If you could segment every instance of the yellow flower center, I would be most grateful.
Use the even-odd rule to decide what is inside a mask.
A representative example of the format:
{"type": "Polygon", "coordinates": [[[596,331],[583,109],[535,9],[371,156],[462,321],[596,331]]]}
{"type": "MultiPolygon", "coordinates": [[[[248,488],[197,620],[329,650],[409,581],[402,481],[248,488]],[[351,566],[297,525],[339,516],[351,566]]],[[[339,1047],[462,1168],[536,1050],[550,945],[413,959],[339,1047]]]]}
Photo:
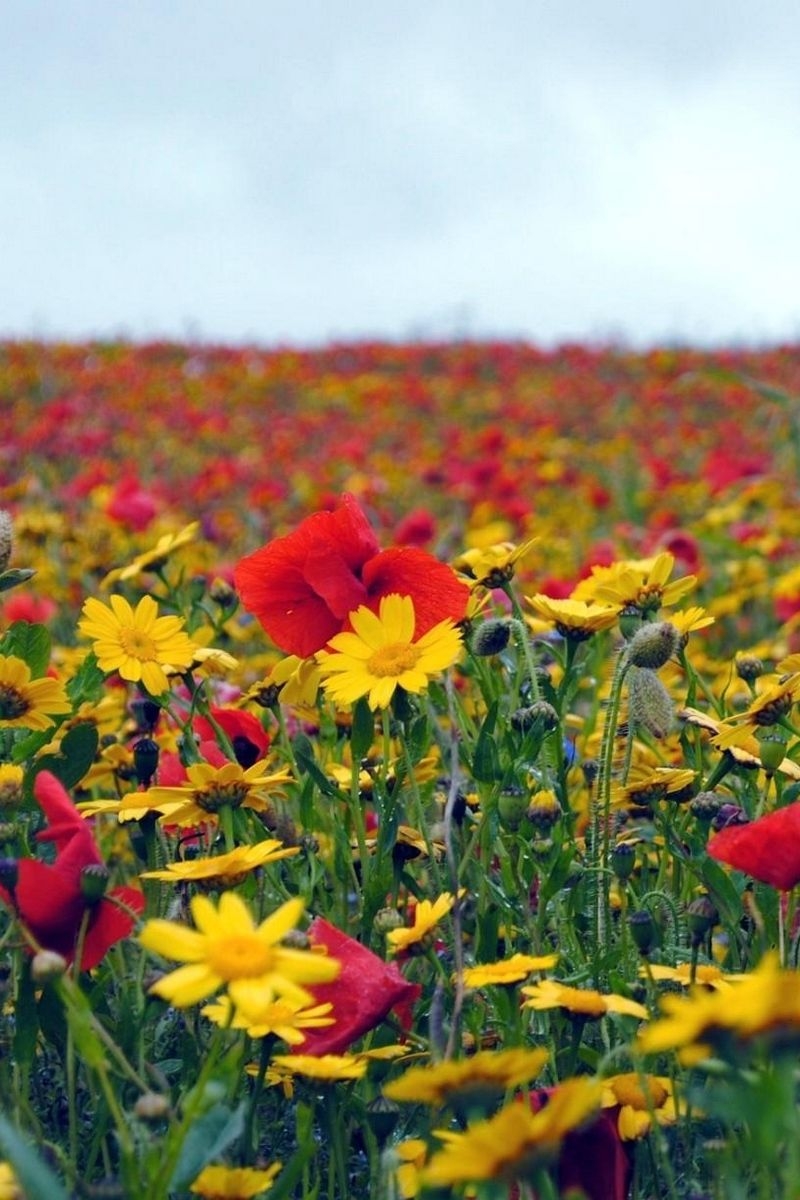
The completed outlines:
{"type": "Polygon", "coordinates": [[[208,950],[208,964],[214,972],[226,981],[255,978],[266,974],[274,967],[274,949],[257,936],[246,933],[211,939],[208,950]]]}
{"type": "Polygon", "coordinates": [[[226,784],[213,784],[194,793],[194,801],[204,812],[215,813],[224,807],[238,808],[247,798],[249,791],[248,785],[242,781],[236,781],[226,784]]]}
{"type": "Polygon", "coordinates": [[[376,677],[397,677],[415,666],[421,654],[420,650],[412,644],[400,642],[396,642],[380,647],[367,661],[366,666],[369,673],[376,677]]]}
{"type": "Polygon", "coordinates": [[[22,716],[29,710],[30,704],[24,695],[15,688],[6,684],[0,684],[0,720],[13,720],[22,716]]]}
{"type": "Polygon", "coordinates": [[[157,658],[157,647],[149,635],[136,628],[128,628],[120,631],[119,639],[120,644],[127,655],[140,661],[150,661],[157,658]]]}
{"type": "Polygon", "coordinates": [[[639,1077],[633,1073],[617,1077],[613,1083],[613,1091],[620,1105],[628,1106],[638,1111],[647,1111],[651,1108],[658,1109],[664,1105],[668,1095],[666,1088],[655,1078],[648,1078],[646,1090],[642,1087],[639,1077]]]}

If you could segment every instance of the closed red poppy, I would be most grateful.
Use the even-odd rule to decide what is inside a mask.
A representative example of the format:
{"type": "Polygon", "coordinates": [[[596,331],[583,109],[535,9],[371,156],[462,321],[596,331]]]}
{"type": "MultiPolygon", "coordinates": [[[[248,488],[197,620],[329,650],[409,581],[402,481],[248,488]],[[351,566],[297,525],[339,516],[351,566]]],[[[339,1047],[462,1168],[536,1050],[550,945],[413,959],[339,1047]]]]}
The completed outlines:
{"type": "MultiPolygon", "coordinates": [[[[575,1193],[589,1200],[624,1200],[628,1197],[633,1171],[633,1164],[628,1149],[619,1136],[617,1125],[618,1108],[604,1109],[590,1124],[566,1134],[560,1150],[556,1171],[560,1196],[575,1193]]],[[[532,1109],[537,1112],[546,1105],[552,1088],[535,1090],[529,1096],[532,1109]]],[[[509,1200],[519,1200],[519,1188],[513,1183],[509,1190],[509,1200]]]]}
{"type": "Polygon", "coordinates": [[[92,895],[92,871],[105,871],[104,864],[90,827],[75,807],[60,781],[49,772],[42,771],[35,777],[34,794],[47,819],[48,827],[36,835],[36,842],[55,843],[56,855],[53,864],[29,858],[17,860],[14,883],[0,889],[0,897],[19,917],[42,948],[59,952],[69,963],[74,958],[77,940],[88,909],[89,915],[80,960],[81,969],[90,970],[100,962],[109,948],[132,932],[134,919],[112,901],[117,899],[139,914],[144,910],[144,896],[137,888],[121,887],[98,897],[92,895]]]}
{"type": "Polygon", "coordinates": [[[707,844],[707,852],[713,858],[749,874],[753,878],[783,891],[790,891],[800,880],[800,801],[777,810],[746,824],[729,825],[713,836],[707,844]]]}
{"type": "Polygon", "coordinates": [[[402,1025],[410,1026],[412,1009],[421,992],[420,986],[407,981],[395,963],[387,963],[361,944],[318,916],[311,923],[308,934],[313,944],[322,946],[343,965],[339,975],[333,982],[308,986],[316,1004],[332,1003],[335,1022],[332,1026],[304,1029],[305,1041],[296,1048],[303,1054],[319,1055],[343,1053],[352,1043],[382,1022],[392,1009],[396,1009],[402,1025]]]}
{"type": "Polygon", "coordinates": [[[277,538],[239,562],[234,571],[234,580],[244,608],[255,616],[279,649],[304,658],[323,648],[334,635],[349,627],[348,616],[362,604],[377,612],[382,597],[394,593],[412,597],[416,616],[415,637],[421,636],[446,617],[458,621],[464,618],[469,592],[450,567],[419,548],[406,546],[380,550],[374,533],[354,497],[345,495],[336,511],[311,514],[288,536],[277,538]]]}

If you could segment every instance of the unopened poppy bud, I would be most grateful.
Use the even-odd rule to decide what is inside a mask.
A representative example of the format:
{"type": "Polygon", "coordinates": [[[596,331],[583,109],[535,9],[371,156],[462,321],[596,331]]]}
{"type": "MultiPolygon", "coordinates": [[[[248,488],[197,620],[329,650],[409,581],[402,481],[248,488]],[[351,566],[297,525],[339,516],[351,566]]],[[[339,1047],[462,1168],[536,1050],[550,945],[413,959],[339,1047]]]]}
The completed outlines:
{"type": "Polygon", "coordinates": [[[151,1091],[141,1094],[134,1105],[134,1114],[138,1119],[148,1122],[154,1122],[162,1119],[169,1115],[171,1108],[168,1098],[160,1093],[151,1091]]]}
{"type": "Polygon", "coordinates": [[[621,842],[614,847],[611,854],[611,865],[614,873],[618,879],[624,880],[629,878],[634,869],[636,852],[634,844],[629,842],[621,842]]]}
{"type": "Polygon", "coordinates": [[[223,608],[229,608],[237,602],[237,595],[234,589],[226,580],[216,577],[212,582],[209,588],[209,595],[212,600],[223,608]]]}
{"type": "Polygon", "coordinates": [[[137,729],[142,733],[151,733],[157,725],[161,712],[160,706],[153,701],[144,697],[138,697],[131,701],[130,707],[137,724],[137,729]]]}
{"type": "Polygon", "coordinates": [[[662,739],[668,735],[674,720],[674,704],[666,688],[654,670],[642,667],[633,667],[629,675],[629,719],[635,724],[649,731],[655,738],[662,739]]]}
{"type": "Polygon", "coordinates": [[[31,961],[31,977],[34,983],[43,986],[60,978],[65,974],[68,965],[66,959],[60,954],[54,951],[45,949],[35,953],[31,961]]]}
{"type": "Polygon", "coordinates": [[[628,926],[633,940],[638,950],[643,956],[647,956],[656,944],[657,936],[657,926],[652,914],[646,909],[640,909],[633,912],[628,919],[628,926]]]}
{"type": "Polygon", "coordinates": [[[80,891],[87,903],[94,903],[100,900],[105,894],[109,880],[109,870],[102,864],[91,864],[84,867],[80,873],[80,891]]]}
{"type": "Polygon", "coordinates": [[[632,638],[642,626],[643,620],[641,612],[635,605],[628,605],[621,610],[618,617],[620,631],[626,641],[632,638]]]}
{"type": "Polygon", "coordinates": [[[498,813],[501,825],[508,831],[513,832],[517,831],[526,815],[528,807],[528,799],[520,789],[503,791],[498,798],[498,813]]]}
{"type": "Polygon", "coordinates": [[[139,784],[145,788],[149,786],[157,770],[160,752],[158,744],[149,737],[142,737],[133,746],[133,754],[134,770],[139,784]]]}
{"type": "Polygon", "coordinates": [[[553,705],[546,701],[540,700],[528,706],[516,709],[511,715],[510,722],[513,728],[520,732],[526,733],[536,726],[544,732],[549,732],[558,727],[559,721],[559,715],[553,705]]]}
{"type": "Polygon", "coordinates": [[[698,945],[709,931],[719,920],[719,913],[708,895],[703,895],[692,901],[687,907],[686,913],[688,928],[694,944],[698,945]]]}
{"type": "Polygon", "coordinates": [[[0,884],[8,891],[13,892],[16,887],[18,880],[18,864],[16,859],[10,858],[4,858],[0,860],[0,884]]]}
{"type": "Polygon", "coordinates": [[[367,1123],[380,1145],[385,1143],[394,1131],[400,1116],[400,1106],[381,1094],[375,1097],[367,1104],[366,1109],[367,1123]]]}
{"type": "Polygon", "coordinates": [[[763,768],[767,773],[772,774],[779,768],[786,754],[786,741],[783,735],[777,728],[773,726],[758,732],[756,736],[759,743],[759,755],[763,768]]]}
{"type": "Polygon", "coordinates": [[[527,818],[534,826],[538,830],[545,832],[549,831],[558,821],[562,815],[562,808],[555,794],[550,790],[545,789],[537,792],[530,799],[527,811],[527,818]]]}
{"type": "Polygon", "coordinates": [[[404,916],[395,908],[388,907],[378,910],[374,919],[374,927],[377,933],[385,933],[403,927],[405,924],[404,916]]]}
{"type": "Polygon", "coordinates": [[[668,662],[678,647],[680,635],[676,627],[669,622],[661,621],[644,623],[629,641],[627,650],[628,660],[633,666],[657,670],[668,662]]]}
{"type": "Polygon", "coordinates": [[[697,794],[690,803],[689,808],[692,814],[700,821],[709,822],[713,820],[719,812],[724,802],[718,794],[712,791],[705,791],[697,794]]]}
{"type": "Polygon", "coordinates": [[[13,547],[13,524],[11,516],[6,510],[0,510],[0,573],[6,570],[9,564],[13,547]]]}
{"type": "Polygon", "coordinates": [[[475,632],[472,643],[472,649],[475,655],[482,657],[488,657],[500,653],[508,645],[510,637],[510,626],[508,621],[503,619],[488,619],[475,632]]]}
{"type": "Polygon", "coordinates": [[[748,683],[753,682],[761,676],[764,672],[764,665],[761,659],[753,655],[742,655],[736,659],[735,664],[736,672],[739,678],[748,683]]]}

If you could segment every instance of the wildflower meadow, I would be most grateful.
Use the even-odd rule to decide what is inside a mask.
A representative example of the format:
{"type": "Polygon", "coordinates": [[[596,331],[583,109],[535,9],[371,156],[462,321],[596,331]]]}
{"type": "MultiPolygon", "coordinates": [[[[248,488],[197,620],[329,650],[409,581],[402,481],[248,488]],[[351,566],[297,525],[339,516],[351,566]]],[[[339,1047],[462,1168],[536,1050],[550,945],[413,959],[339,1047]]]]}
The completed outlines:
{"type": "Polygon", "coordinates": [[[670,347],[642,353],[570,344],[547,352],[522,343],[334,345],[315,351],[164,344],[5,343],[0,355],[0,1200],[246,1200],[446,1200],[795,1200],[800,1194],[800,362],[798,347],[716,352],[670,347]]]}

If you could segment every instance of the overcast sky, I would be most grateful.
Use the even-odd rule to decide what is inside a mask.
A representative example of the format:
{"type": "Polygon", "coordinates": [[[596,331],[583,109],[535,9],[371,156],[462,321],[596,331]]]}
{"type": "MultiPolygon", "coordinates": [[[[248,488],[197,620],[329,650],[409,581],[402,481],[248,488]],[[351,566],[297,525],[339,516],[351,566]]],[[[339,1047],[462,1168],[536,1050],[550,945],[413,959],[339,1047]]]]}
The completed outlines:
{"type": "Polygon", "coordinates": [[[800,4],[791,0],[321,0],[6,0],[0,44],[0,336],[190,336],[212,341],[310,344],[365,337],[515,336],[546,344],[566,340],[721,343],[800,340],[800,4]]]}

